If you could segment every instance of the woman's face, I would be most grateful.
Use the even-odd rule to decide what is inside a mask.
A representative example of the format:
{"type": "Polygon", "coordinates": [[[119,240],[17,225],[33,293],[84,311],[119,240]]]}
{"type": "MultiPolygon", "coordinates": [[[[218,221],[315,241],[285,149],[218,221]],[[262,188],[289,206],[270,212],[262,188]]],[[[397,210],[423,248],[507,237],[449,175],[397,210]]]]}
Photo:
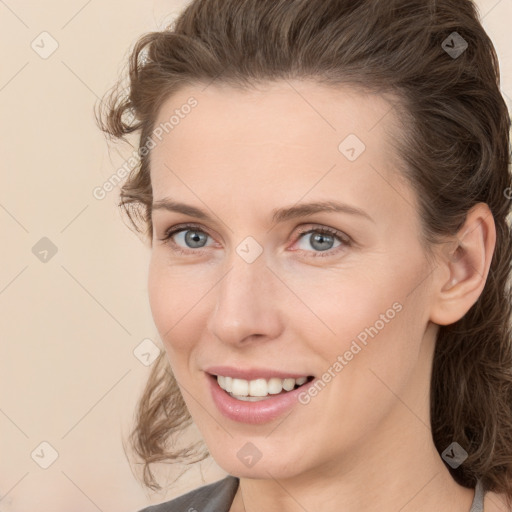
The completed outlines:
{"type": "MultiPolygon", "coordinates": [[[[364,454],[367,465],[376,451],[397,449],[407,436],[428,436],[428,389],[435,332],[429,318],[431,271],[420,242],[420,226],[415,195],[398,177],[397,162],[389,141],[400,135],[394,126],[395,112],[382,97],[365,95],[349,88],[328,89],[312,82],[277,82],[257,92],[218,86],[187,87],[167,100],[160,109],[150,162],[154,207],[152,215],[154,230],[149,276],[149,297],[153,317],[186,403],[214,459],[225,471],[238,476],[285,478],[349,461],[364,454]],[[248,380],[274,376],[270,389],[251,383],[253,393],[270,393],[270,399],[258,401],[236,400],[220,389],[211,374],[246,376],[248,380]],[[284,374],[316,377],[289,397],[275,395],[284,374]],[[290,214],[273,214],[320,201],[344,204],[346,209],[290,214]],[[204,217],[163,207],[165,201],[188,205],[204,212],[204,217]],[[162,241],[168,229],[180,225],[183,230],[162,241]],[[335,234],[317,232],[326,228],[335,234]]],[[[244,393],[245,382],[237,383],[236,391],[244,393]]]]}

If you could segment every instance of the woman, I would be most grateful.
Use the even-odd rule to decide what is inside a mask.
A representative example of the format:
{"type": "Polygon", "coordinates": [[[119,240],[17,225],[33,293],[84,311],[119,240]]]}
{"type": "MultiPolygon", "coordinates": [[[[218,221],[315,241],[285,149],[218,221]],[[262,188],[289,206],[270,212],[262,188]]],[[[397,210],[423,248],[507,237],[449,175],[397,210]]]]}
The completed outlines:
{"type": "Polygon", "coordinates": [[[194,420],[210,453],[228,477],[148,510],[249,511],[495,511],[512,510],[512,375],[510,277],[512,239],[507,217],[511,207],[509,115],[499,89],[499,71],[495,51],[470,0],[194,0],[168,30],[142,35],[131,53],[128,96],[113,89],[97,119],[103,131],[116,138],[138,131],[140,162],[121,189],[121,203],[134,225],[150,240],[149,298],[153,317],[165,349],[155,364],[140,403],[131,442],[144,464],[144,483],[159,490],[149,466],[154,462],[195,462],[207,456],[176,444],[177,437],[194,420]]]}

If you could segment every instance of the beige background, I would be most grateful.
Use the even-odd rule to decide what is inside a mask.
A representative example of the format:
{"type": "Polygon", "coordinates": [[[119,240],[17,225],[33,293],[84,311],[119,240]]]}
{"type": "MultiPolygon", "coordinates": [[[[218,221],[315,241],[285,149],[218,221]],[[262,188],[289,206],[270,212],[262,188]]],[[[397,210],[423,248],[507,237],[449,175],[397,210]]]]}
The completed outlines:
{"type": "MultiPolygon", "coordinates": [[[[149,504],[162,502],[204,483],[217,480],[226,474],[210,459],[190,469],[168,493],[147,493],[136,481],[125,458],[120,437],[128,432],[135,403],[150,369],[135,356],[153,346],[147,341],[136,351],[140,343],[148,339],[158,342],[147,299],[146,278],[149,252],[124,223],[116,206],[118,187],[99,201],[92,192],[120,168],[134,149],[124,145],[109,147],[94,123],[93,106],[116,79],[135,40],[144,32],[163,28],[186,2],[174,0],[100,2],[91,0],[33,2],[0,0],[0,32],[2,36],[2,63],[0,67],[1,147],[0,232],[3,241],[0,271],[1,381],[0,404],[0,512],[43,512],[134,512],[149,504]],[[57,250],[53,255],[48,241],[39,241],[46,236],[57,250]],[[54,44],[59,46],[48,58],[43,58],[54,44]],[[52,449],[59,454],[52,463],[52,449]]],[[[510,35],[512,0],[482,0],[478,2],[484,25],[496,45],[502,68],[502,90],[512,108],[512,39],[510,35]]]]}

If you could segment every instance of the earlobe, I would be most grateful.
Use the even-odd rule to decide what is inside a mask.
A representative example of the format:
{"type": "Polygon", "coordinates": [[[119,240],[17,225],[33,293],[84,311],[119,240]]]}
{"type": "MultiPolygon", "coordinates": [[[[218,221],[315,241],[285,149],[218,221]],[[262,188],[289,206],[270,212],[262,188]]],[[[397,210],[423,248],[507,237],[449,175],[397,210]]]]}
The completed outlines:
{"type": "Polygon", "coordinates": [[[478,299],[484,288],[487,279],[496,239],[496,233],[494,219],[488,205],[484,203],[478,203],[468,213],[464,224],[455,237],[445,244],[440,252],[436,274],[434,293],[431,315],[431,321],[440,325],[448,325],[456,322],[462,318],[478,299]]]}

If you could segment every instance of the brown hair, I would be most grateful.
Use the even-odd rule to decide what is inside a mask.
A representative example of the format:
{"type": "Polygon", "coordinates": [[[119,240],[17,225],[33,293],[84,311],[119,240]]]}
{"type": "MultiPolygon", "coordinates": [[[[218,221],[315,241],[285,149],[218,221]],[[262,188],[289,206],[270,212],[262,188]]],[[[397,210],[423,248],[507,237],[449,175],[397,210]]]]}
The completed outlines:
{"type": "MultiPolygon", "coordinates": [[[[129,60],[129,94],[122,94],[120,81],[103,100],[97,119],[100,128],[112,137],[125,139],[125,135],[140,130],[139,151],[144,147],[153,130],[159,107],[168,97],[184,86],[217,82],[250,89],[257,82],[294,78],[307,79],[330,85],[346,84],[377,93],[391,93],[400,99],[396,106],[404,133],[393,142],[404,166],[403,173],[417,195],[427,248],[458,232],[471,208],[479,202],[487,203],[493,215],[497,232],[496,244],[486,284],[479,298],[462,319],[453,324],[440,327],[436,345],[431,383],[431,423],[433,439],[440,454],[455,440],[469,453],[467,459],[456,469],[448,468],[456,481],[463,486],[474,487],[479,477],[487,490],[504,493],[512,504],[512,370],[510,281],[512,237],[507,218],[511,208],[510,137],[510,117],[499,87],[499,65],[493,44],[480,23],[476,6],[468,0],[193,0],[169,28],[144,34],[136,43],[129,60]],[[460,55],[455,52],[465,40],[467,47],[460,55]],[[123,116],[131,113],[129,122],[123,116]]],[[[136,423],[129,440],[144,464],[144,483],[152,489],[160,489],[149,467],[153,462],[189,460],[193,452],[169,447],[175,435],[192,421],[163,352],[152,368],[147,385],[138,405],[136,423]]],[[[122,187],[120,204],[137,230],[152,238],[151,211],[152,193],[147,152],[140,151],[141,160],[122,187]]]]}

